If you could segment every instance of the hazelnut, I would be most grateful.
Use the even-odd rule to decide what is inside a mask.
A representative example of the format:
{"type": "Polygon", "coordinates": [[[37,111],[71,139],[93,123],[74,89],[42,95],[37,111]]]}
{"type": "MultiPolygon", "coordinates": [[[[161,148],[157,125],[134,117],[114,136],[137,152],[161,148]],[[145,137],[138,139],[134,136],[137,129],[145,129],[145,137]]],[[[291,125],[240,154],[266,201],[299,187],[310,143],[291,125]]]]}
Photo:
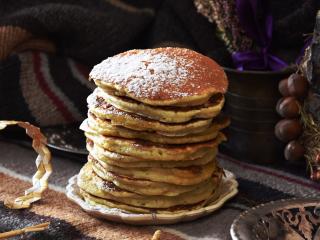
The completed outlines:
{"type": "Polygon", "coordinates": [[[308,83],[305,77],[296,73],[295,74],[291,74],[288,79],[288,86],[289,94],[298,98],[303,98],[307,95],[308,89],[308,83]]]}
{"type": "Polygon", "coordinates": [[[284,79],[280,81],[278,85],[278,89],[282,96],[287,97],[285,96],[290,96],[289,90],[288,87],[288,79],[284,79]]]}
{"type": "Polygon", "coordinates": [[[314,170],[311,174],[310,178],[315,181],[319,181],[320,179],[320,171],[318,170],[314,170]]]}
{"type": "Polygon", "coordinates": [[[285,158],[289,161],[295,162],[300,160],[303,158],[305,151],[305,149],[301,143],[296,140],[292,140],[294,141],[290,141],[286,146],[284,152],[285,158]]]}
{"type": "Polygon", "coordinates": [[[284,97],[279,100],[277,104],[277,111],[279,114],[280,115],[285,118],[295,118],[299,116],[300,106],[300,105],[296,98],[292,97],[284,97]]]}
{"type": "Polygon", "coordinates": [[[282,119],[276,124],[275,129],[275,134],[278,139],[284,142],[288,142],[297,138],[301,135],[302,131],[302,126],[298,119],[282,119]]]}

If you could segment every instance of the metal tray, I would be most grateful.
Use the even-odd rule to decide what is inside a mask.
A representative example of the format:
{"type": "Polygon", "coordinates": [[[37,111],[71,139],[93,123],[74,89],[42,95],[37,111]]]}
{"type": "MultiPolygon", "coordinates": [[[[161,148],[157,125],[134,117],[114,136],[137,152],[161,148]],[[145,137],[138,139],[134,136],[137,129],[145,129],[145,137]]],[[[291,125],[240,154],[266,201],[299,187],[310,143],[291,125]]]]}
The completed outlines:
{"type": "Polygon", "coordinates": [[[58,150],[65,152],[86,155],[89,153],[86,149],[86,142],[85,138],[84,133],[80,130],[78,125],[63,125],[61,126],[46,128],[42,129],[43,134],[47,137],[47,145],[52,148],[58,150]]]}
{"type": "Polygon", "coordinates": [[[246,211],[239,216],[232,224],[230,232],[233,240],[314,240],[320,240],[320,198],[311,198],[309,199],[294,199],[274,201],[269,203],[263,204],[246,211]]]}

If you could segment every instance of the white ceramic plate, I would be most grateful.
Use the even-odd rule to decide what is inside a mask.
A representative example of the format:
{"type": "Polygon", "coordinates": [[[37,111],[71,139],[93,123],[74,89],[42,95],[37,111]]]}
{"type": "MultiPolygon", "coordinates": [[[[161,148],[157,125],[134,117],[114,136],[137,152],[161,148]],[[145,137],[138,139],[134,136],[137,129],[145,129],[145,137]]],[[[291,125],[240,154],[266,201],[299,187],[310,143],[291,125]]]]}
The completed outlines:
{"type": "Polygon", "coordinates": [[[225,176],[222,181],[220,197],[214,201],[210,203],[206,206],[199,209],[193,210],[186,212],[170,214],[159,214],[155,213],[151,214],[142,214],[126,212],[126,211],[115,208],[110,208],[101,205],[93,206],[89,204],[84,201],[79,193],[79,189],[76,183],[77,181],[77,175],[70,178],[68,184],[66,188],[66,194],[69,199],[77,204],[85,211],[89,214],[95,217],[106,219],[111,221],[130,224],[137,225],[152,225],[171,224],[188,221],[194,220],[200,217],[205,216],[213,212],[222,207],[225,202],[237,194],[238,190],[238,184],[235,178],[233,173],[225,170],[225,176]]]}

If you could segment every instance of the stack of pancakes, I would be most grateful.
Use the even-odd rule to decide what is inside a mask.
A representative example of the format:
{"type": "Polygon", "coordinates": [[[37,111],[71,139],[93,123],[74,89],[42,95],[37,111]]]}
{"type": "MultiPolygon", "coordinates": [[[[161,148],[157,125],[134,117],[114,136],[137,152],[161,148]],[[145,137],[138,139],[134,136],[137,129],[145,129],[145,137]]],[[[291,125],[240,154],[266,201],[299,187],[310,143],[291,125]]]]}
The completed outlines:
{"type": "Polygon", "coordinates": [[[162,213],[182,211],[198,208],[204,205],[210,200],[216,198],[223,173],[217,164],[216,159],[218,145],[225,140],[225,136],[219,131],[229,124],[228,120],[222,117],[220,113],[224,103],[224,94],[227,88],[227,78],[222,68],[209,58],[188,49],[176,48],[160,48],[154,49],[128,51],[109,58],[94,67],[89,76],[98,87],[88,98],[88,117],[81,126],[87,138],[88,162],[82,169],[78,177],[78,185],[82,196],[89,204],[106,206],[110,208],[117,208],[131,212],[146,213],[155,212],[162,213]]]}

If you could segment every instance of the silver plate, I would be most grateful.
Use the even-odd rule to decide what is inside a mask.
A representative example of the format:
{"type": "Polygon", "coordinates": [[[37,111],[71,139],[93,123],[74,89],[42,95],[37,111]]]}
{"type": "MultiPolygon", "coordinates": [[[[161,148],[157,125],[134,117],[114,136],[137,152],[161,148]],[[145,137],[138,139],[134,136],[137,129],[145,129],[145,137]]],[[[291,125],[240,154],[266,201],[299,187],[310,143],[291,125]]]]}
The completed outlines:
{"type": "Polygon", "coordinates": [[[239,216],[232,224],[230,232],[233,240],[314,240],[320,240],[320,198],[311,198],[309,199],[294,199],[274,201],[269,203],[263,204],[246,211],[239,216]]]}
{"type": "Polygon", "coordinates": [[[84,135],[84,133],[80,130],[78,125],[63,125],[61,126],[44,128],[42,131],[43,133],[47,138],[47,145],[52,148],[58,150],[65,152],[79,154],[87,155],[89,153],[86,149],[86,141],[84,135]]]}

